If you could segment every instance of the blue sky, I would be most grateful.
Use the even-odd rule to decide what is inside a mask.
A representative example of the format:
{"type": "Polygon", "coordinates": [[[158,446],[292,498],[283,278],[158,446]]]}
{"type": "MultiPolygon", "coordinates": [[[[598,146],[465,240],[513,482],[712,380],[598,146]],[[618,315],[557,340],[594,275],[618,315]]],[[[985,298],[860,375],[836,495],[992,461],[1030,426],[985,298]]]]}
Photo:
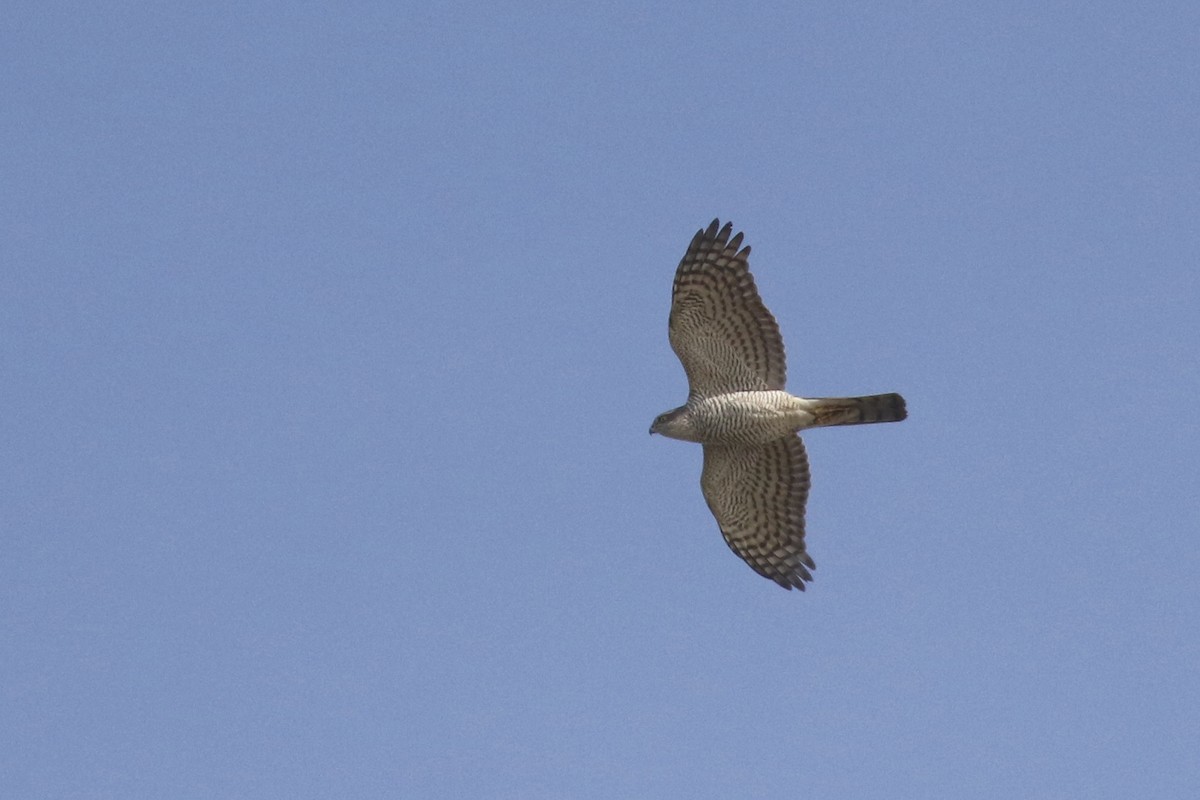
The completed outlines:
{"type": "Polygon", "coordinates": [[[0,46],[0,437],[0,796],[38,798],[704,798],[755,797],[1183,798],[1200,792],[1200,467],[1200,147],[1200,8],[1193,3],[356,4],[12,4],[0,46]],[[684,400],[687,384],[665,338],[671,274],[691,235],[717,215],[745,231],[760,289],[788,343],[790,390],[812,396],[902,391],[912,416],[904,424],[812,431],[808,545],[819,567],[809,592],[786,592],[755,575],[725,547],[699,492],[700,447],[646,435],[652,417],[684,400]]]}

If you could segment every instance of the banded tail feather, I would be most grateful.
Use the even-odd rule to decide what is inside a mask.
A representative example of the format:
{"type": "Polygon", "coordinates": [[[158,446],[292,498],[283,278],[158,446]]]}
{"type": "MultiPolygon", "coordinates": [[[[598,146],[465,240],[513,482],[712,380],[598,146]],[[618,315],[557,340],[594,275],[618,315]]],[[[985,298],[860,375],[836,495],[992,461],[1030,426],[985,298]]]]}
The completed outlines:
{"type": "Polygon", "coordinates": [[[903,421],[907,416],[905,401],[901,395],[894,393],[848,398],[814,398],[817,404],[814,413],[816,418],[813,426],[838,426],[903,421]]]}

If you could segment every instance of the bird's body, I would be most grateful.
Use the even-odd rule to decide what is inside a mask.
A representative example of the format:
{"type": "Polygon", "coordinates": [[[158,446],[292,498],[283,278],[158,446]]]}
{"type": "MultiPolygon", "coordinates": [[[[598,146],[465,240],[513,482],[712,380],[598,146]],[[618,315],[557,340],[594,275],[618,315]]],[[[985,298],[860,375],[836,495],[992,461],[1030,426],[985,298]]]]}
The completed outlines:
{"type": "Polygon", "coordinates": [[[810,483],[807,456],[797,432],[806,428],[897,421],[906,418],[905,401],[897,394],[842,398],[803,398],[785,392],[786,368],[783,344],[777,324],[760,299],[748,266],[749,247],[741,248],[742,234],[729,238],[733,226],[714,220],[706,230],[698,231],[676,272],[669,329],[670,340],[687,373],[690,389],[687,404],[657,417],[650,432],[705,445],[701,489],[728,545],[756,571],[784,587],[803,589],[815,566],[804,545],[804,511],[810,483]]]}
{"type": "Polygon", "coordinates": [[[754,391],[738,391],[691,399],[654,431],[668,437],[698,443],[754,445],[767,443],[807,426],[812,416],[805,400],[778,390],[754,391]]]}
{"type": "Polygon", "coordinates": [[[706,444],[733,444],[748,445],[765,444],[807,428],[903,420],[904,404],[899,395],[892,394],[853,398],[802,398],[781,390],[737,391],[689,400],[688,404],[672,412],[653,432],[672,438],[706,444]]]}

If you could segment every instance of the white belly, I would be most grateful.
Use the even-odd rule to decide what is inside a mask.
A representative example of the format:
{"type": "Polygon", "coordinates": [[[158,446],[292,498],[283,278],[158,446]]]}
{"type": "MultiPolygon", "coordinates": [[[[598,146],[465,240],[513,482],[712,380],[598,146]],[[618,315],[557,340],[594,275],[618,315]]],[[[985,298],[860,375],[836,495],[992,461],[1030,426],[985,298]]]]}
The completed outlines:
{"type": "Polygon", "coordinates": [[[725,394],[696,401],[691,413],[702,442],[738,444],[759,444],[777,440],[809,426],[813,420],[810,401],[789,394],[783,391],[752,391],[725,394]]]}

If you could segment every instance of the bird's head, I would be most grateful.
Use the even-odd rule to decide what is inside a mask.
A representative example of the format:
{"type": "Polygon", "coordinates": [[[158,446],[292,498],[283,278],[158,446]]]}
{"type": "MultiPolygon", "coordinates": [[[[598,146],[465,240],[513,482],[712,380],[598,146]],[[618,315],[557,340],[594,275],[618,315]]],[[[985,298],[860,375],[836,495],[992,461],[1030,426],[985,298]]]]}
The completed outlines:
{"type": "Polygon", "coordinates": [[[684,406],[662,413],[655,418],[649,430],[650,434],[658,434],[673,438],[680,438],[679,433],[686,423],[686,416],[687,408],[684,406]]]}

